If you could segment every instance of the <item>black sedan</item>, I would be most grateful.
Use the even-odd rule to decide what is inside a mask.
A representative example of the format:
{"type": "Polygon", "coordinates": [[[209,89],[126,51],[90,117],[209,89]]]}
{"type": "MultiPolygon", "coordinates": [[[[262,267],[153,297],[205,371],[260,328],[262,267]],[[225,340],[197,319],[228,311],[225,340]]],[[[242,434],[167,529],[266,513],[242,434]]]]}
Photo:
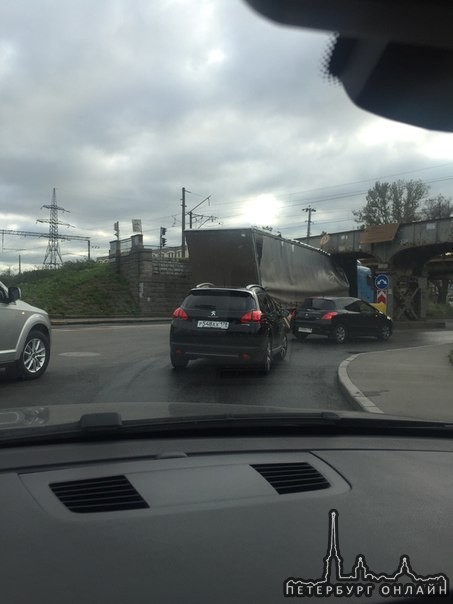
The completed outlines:
{"type": "Polygon", "coordinates": [[[391,336],[393,327],[391,318],[378,310],[370,304],[357,298],[345,297],[315,297],[305,299],[301,306],[293,313],[291,324],[292,333],[299,340],[305,340],[310,334],[325,335],[337,343],[343,343],[351,336],[374,336],[381,340],[388,340],[391,336]]]}

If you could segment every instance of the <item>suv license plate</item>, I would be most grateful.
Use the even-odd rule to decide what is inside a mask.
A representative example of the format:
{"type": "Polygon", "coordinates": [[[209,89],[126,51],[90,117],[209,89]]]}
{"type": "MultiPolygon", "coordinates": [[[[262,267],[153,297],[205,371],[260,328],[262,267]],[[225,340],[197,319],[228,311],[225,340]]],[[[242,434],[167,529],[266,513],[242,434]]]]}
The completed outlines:
{"type": "Polygon", "coordinates": [[[300,332],[308,333],[312,333],[312,328],[299,327],[298,330],[300,332]]]}
{"type": "Polygon", "coordinates": [[[217,321],[209,321],[199,320],[197,324],[197,327],[202,328],[211,328],[224,329],[228,329],[229,325],[229,322],[217,321]]]}

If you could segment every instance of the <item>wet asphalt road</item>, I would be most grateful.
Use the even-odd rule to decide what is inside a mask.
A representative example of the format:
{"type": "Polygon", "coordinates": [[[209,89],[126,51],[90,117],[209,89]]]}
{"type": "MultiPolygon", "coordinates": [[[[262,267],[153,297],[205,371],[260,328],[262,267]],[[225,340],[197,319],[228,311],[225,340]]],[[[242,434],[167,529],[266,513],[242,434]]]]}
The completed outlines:
{"type": "Polygon", "coordinates": [[[40,380],[29,382],[17,382],[9,379],[0,370],[0,408],[9,408],[19,406],[111,402],[186,402],[233,403],[312,409],[351,409],[350,403],[341,394],[337,382],[337,367],[342,360],[355,353],[452,342],[452,331],[443,329],[430,331],[396,331],[389,342],[384,343],[371,339],[357,339],[340,346],[333,344],[325,338],[314,336],[301,343],[291,338],[286,361],[275,362],[270,375],[263,376],[251,371],[238,371],[224,370],[205,360],[192,361],[186,371],[176,373],[170,365],[168,342],[169,325],[143,324],[139,325],[118,325],[72,326],[54,328],[52,358],[47,372],[40,380]]]}

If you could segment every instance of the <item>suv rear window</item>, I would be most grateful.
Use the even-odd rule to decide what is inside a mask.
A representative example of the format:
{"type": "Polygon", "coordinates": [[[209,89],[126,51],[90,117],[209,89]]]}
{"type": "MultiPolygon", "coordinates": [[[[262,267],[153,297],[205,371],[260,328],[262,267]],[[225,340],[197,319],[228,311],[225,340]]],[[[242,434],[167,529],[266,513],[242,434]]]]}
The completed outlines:
{"type": "Polygon", "coordinates": [[[331,300],[324,299],[320,298],[306,298],[300,307],[304,309],[325,310],[335,310],[335,303],[331,300]]]}
{"type": "Polygon", "coordinates": [[[255,301],[253,296],[247,292],[235,291],[217,291],[202,290],[198,291],[194,291],[184,300],[183,307],[187,309],[197,309],[245,311],[256,309],[255,301]]]}

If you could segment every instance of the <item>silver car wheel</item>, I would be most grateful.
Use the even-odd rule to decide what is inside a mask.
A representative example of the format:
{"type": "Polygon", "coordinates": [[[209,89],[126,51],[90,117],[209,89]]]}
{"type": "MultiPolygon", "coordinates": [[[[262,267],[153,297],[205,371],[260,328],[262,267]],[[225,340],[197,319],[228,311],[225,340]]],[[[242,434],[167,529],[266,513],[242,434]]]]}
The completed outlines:
{"type": "Polygon", "coordinates": [[[47,334],[43,333],[39,330],[32,330],[28,335],[21,354],[15,365],[9,368],[9,372],[10,376],[24,380],[29,380],[36,379],[42,376],[46,370],[50,359],[50,354],[51,350],[49,338],[47,334]]]}
{"type": "Polygon", "coordinates": [[[46,362],[47,356],[47,351],[43,341],[39,338],[36,337],[29,340],[24,348],[23,357],[23,364],[26,370],[31,374],[36,374],[42,369],[46,362]]]}
{"type": "Polygon", "coordinates": [[[340,323],[334,327],[331,337],[336,343],[340,344],[344,343],[347,339],[348,334],[346,328],[343,324],[340,323]]]}
{"type": "Polygon", "coordinates": [[[384,325],[380,330],[380,332],[378,338],[379,340],[386,341],[390,338],[391,334],[391,329],[389,325],[384,325]]]}

